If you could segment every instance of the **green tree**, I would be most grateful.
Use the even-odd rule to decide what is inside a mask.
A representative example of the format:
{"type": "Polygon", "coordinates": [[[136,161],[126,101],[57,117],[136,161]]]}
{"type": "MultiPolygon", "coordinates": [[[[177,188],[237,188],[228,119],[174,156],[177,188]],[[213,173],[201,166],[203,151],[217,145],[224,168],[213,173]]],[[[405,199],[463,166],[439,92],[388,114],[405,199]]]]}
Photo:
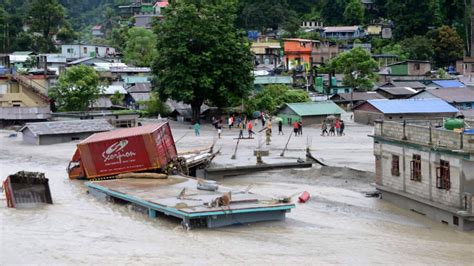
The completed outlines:
{"type": "Polygon", "coordinates": [[[463,58],[463,47],[464,49],[463,41],[459,35],[456,30],[448,26],[445,25],[441,27],[431,31],[426,35],[432,40],[432,44],[434,52],[434,60],[436,65],[440,67],[446,66],[450,65],[455,64],[456,60],[463,58]]]}
{"type": "Polygon", "coordinates": [[[277,107],[281,106],[285,103],[291,103],[306,102],[310,101],[309,95],[305,91],[296,89],[292,89],[285,85],[266,85],[262,91],[253,97],[247,100],[245,104],[247,112],[250,114],[256,111],[265,110],[269,113],[273,113],[276,111],[277,107]]]}
{"type": "Polygon", "coordinates": [[[125,96],[118,91],[115,91],[113,95],[112,95],[110,99],[112,103],[112,104],[117,105],[123,105],[123,102],[125,98],[125,96]]]}
{"type": "Polygon", "coordinates": [[[327,25],[340,25],[344,24],[344,13],[346,6],[346,0],[322,0],[322,6],[321,15],[327,25]]]}
{"type": "Polygon", "coordinates": [[[346,23],[350,25],[358,25],[363,23],[364,19],[364,15],[365,9],[363,5],[360,0],[351,0],[347,5],[344,11],[344,18],[346,23]]]}
{"type": "Polygon", "coordinates": [[[418,1],[408,0],[386,0],[385,7],[388,18],[394,21],[395,25],[394,34],[394,38],[399,39],[408,38],[417,35],[424,35],[430,27],[435,26],[438,21],[437,20],[435,15],[436,11],[436,0],[422,0],[418,1]]]}
{"type": "Polygon", "coordinates": [[[99,82],[99,74],[91,67],[83,65],[79,65],[67,69],[59,78],[57,85],[49,91],[49,95],[56,103],[60,111],[86,111],[91,104],[98,98],[100,93],[99,82]]]}
{"type": "Polygon", "coordinates": [[[198,122],[201,105],[206,101],[219,107],[226,106],[233,97],[244,98],[251,92],[253,62],[249,44],[244,35],[239,33],[234,26],[235,18],[235,4],[231,1],[218,1],[212,4],[205,1],[198,5],[184,1],[180,1],[176,3],[172,2],[168,8],[163,22],[156,24],[155,29],[157,36],[157,46],[158,54],[152,68],[154,75],[153,81],[162,101],[171,98],[191,105],[193,112],[193,120],[198,122]]]}
{"type": "Polygon", "coordinates": [[[413,36],[415,37],[408,38],[402,41],[400,44],[405,52],[408,54],[408,59],[417,60],[427,60],[431,61],[433,59],[434,53],[432,44],[431,40],[423,36],[413,36]]]}
{"type": "Polygon", "coordinates": [[[129,64],[141,67],[149,67],[152,63],[157,54],[156,47],[156,36],[150,31],[146,29],[137,27],[134,27],[128,30],[128,37],[124,51],[125,61],[129,64]]]}
{"type": "Polygon", "coordinates": [[[59,30],[57,34],[57,39],[63,43],[70,43],[74,41],[78,36],[76,32],[74,32],[74,31],[68,23],[66,25],[62,26],[59,30]]]}
{"type": "Polygon", "coordinates": [[[37,32],[42,34],[43,41],[40,42],[46,45],[39,50],[42,52],[50,52],[54,50],[54,46],[52,44],[52,35],[58,33],[59,27],[63,24],[65,16],[65,12],[64,7],[57,2],[57,0],[34,0],[31,4],[28,11],[28,24],[32,32],[37,32]]]}
{"type": "Polygon", "coordinates": [[[170,111],[168,107],[160,98],[157,92],[151,92],[151,96],[149,100],[145,101],[139,102],[140,105],[144,105],[145,107],[145,112],[147,116],[151,116],[156,117],[159,113],[162,117],[168,115],[170,111]]]}
{"type": "Polygon", "coordinates": [[[329,64],[330,68],[336,72],[344,74],[343,83],[344,85],[349,86],[353,88],[357,88],[367,90],[371,89],[376,79],[376,74],[373,72],[377,71],[378,66],[376,61],[371,57],[370,53],[363,49],[359,47],[340,54],[330,61],[329,64]]]}

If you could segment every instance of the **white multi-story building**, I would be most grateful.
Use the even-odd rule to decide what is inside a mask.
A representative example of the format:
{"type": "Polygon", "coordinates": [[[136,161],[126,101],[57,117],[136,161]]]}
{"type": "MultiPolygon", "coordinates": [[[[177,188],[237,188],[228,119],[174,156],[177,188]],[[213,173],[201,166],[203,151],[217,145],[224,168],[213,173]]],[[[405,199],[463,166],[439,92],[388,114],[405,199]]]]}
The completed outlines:
{"type": "Polygon", "coordinates": [[[108,58],[116,56],[116,51],[114,47],[102,45],[80,44],[67,44],[65,45],[61,45],[61,54],[66,57],[68,61],[72,61],[78,59],[87,57],[108,58]]]}

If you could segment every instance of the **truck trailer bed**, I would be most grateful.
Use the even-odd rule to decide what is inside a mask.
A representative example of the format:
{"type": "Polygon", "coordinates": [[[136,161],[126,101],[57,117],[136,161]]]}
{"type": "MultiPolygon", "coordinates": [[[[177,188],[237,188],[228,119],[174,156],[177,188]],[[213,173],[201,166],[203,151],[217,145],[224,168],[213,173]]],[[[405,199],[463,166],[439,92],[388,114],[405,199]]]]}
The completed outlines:
{"type": "Polygon", "coordinates": [[[220,186],[216,192],[197,190],[197,180],[181,176],[171,176],[166,179],[119,179],[89,182],[86,183],[90,193],[100,197],[108,197],[143,207],[150,217],[154,218],[160,213],[182,219],[182,225],[188,228],[202,226],[213,228],[236,224],[242,224],[262,221],[285,220],[285,214],[296,206],[291,203],[282,203],[268,197],[234,190],[220,186]],[[227,192],[231,192],[231,201],[228,206],[212,207],[205,205],[222,196],[227,192]]]}

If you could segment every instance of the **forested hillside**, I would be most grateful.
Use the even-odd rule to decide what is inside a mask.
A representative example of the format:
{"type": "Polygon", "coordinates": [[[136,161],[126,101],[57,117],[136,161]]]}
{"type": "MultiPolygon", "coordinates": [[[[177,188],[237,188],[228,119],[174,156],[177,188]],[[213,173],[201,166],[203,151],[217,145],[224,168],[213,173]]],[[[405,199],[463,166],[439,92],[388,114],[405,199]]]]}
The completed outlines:
{"type": "MultiPolygon", "coordinates": [[[[416,59],[432,59],[435,49],[425,49],[439,36],[448,36],[448,44],[452,42],[457,48],[461,37],[461,51],[457,51],[453,56],[458,57],[469,50],[468,40],[470,31],[470,0],[374,0],[371,6],[364,5],[361,0],[236,0],[238,8],[238,28],[263,32],[271,30],[283,30],[285,36],[318,38],[318,36],[309,36],[299,29],[300,22],[309,20],[323,22],[325,26],[336,25],[367,25],[375,21],[385,20],[393,22],[394,39],[390,41],[382,40],[369,40],[377,53],[390,52],[416,59]],[[399,50],[402,46],[404,51],[399,50]]],[[[58,42],[81,41],[101,41],[121,48],[125,41],[127,29],[122,29],[118,24],[118,6],[132,2],[134,0],[3,0],[0,9],[0,27],[3,32],[0,37],[0,52],[9,52],[17,50],[32,50],[44,52],[50,52],[55,49],[50,36],[56,34],[58,42]],[[106,25],[109,31],[104,40],[91,40],[90,29],[95,24],[106,25]]],[[[199,2],[204,0],[182,0],[186,1],[199,2]]]]}

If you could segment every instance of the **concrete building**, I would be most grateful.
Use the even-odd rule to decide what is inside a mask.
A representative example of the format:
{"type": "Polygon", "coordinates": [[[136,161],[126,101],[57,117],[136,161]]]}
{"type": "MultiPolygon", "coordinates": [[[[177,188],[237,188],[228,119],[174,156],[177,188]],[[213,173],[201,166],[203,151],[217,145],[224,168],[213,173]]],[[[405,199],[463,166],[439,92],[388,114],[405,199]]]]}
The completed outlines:
{"type": "Polygon", "coordinates": [[[108,58],[115,57],[116,51],[114,47],[102,45],[82,44],[66,44],[61,46],[61,54],[66,57],[68,61],[71,61],[86,57],[91,57],[108,58]]]}
{"type": "Polygon", "coordinates": [[[442,120],[442,118],[451,117],[455,116],[460,111],[441,99],[402,99],[400,100],[369,100],[364,103],[354,107],[353,109],[354,113],[354,121],[363,124],[373,124],[376,120],[393,121],[416,120],[442,120]]]}
{"type": "Polygon", "coordinates": [[[387,65],[386,67],[382,69],[378,72],[380,81],[384,81],[387,82],[395,80],[424,80],[428,79],[427,73],[430,73],[432,69],[431,63],[429,61],[413,60],[407,60],[405,61],[387,65]]]}
{"type": "Polygon", "coordinates": [[[77,140],[82,140],[95,133],[113,130],[114,128],[106,119],[98,119],[96,120],[80,120],[58,121],[48,122],[28,123],[19,130],[23,133],[23,141],[30,144],[43,145],[47,145],[72,141],[77,140]]]}
{"type": "Polygon", "coordinates": [[[382,199],[404,208],[448,225],[464,230],[474,230],[473,196],[474,190],[474,134],[456,132],[439,128],[435,128],[430,125],[425,126],[417,124],[382,121],[376,121],[374,139],[375,171],[376,189],[381,192],[382,199]]]}
{"type": "Polygon", "coordinates": [[[48,78],[44,76],[31,76],[12,74],[14,75],[9,74],[5,75],[0,75],[0,127],[32,121],[43,121],[51,118],[50,101],[47,94],[49,83],[48,78]]]}
{"type": "Polygon", "coordinates": [[[340,115],[345,111],[331,101],[322,101],[320,102],[291,103],[287,103],[280,108],[277,112],[277,116],[283,119],[283,123],[291,125],[293,122],[301,120],[304,126],[319,124],[329,116],[334,116],[340,118],[340,115]]]}
{"type": "Polygon", "coordinates": [[[286,69],[289,70],[293,69],[296,67],[306,65],[310,66],[312,63],[312,57],[313,47],[320,41],[305,39],[300,39],[294,38],[292,39],[284,39],[284,61],[286,69]]]}
{"type": "Polygon", "coordinates": [[[336,26],[332,27],[325,27],[323,32],[321,33],[321,37],[326,39],[343,40],[351,40],[364,37],[365,33],[363,28],[359,26],[336,26]]]}
{"type": "Polygon", "coordinates": [[[338,55],[338,54],[342,52],[342,48],[341,50],[336,42],[326,41],[321,41],[313,44],[313,49],[311,55],[314,64],[324,64],[338,55]]]}
{"type": "Polygon", "coordinates": [[[254,55],[255,61],[256,64],[271,65],[274,67],[276,67],[281,64],[281,58],[282,48],[279,42],[252,42],[251,50],[254,55]]]}

